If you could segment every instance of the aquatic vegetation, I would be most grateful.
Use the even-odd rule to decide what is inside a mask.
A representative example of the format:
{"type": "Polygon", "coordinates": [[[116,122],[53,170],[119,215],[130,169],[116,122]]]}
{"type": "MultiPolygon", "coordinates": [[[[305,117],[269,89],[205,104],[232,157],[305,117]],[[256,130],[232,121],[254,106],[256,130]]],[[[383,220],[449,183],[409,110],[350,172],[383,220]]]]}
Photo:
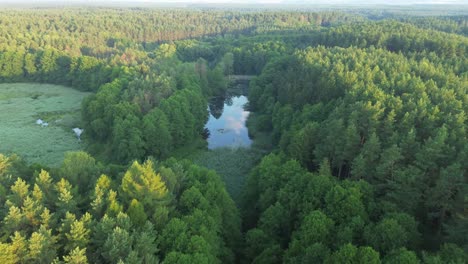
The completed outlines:
{"type": "Polygon", "coordinates": [[[89,94],[74,89],[62,86],[45,84],[17,83],[15,84],[0,84],[0,153],[17,153],[30,163],[40,163],[50,165],[58,165],[62,161],[65,152],[79,150],[83,148],[82,144],[78,140],[71,128],[79,126],[81,100],[89,94]]]}

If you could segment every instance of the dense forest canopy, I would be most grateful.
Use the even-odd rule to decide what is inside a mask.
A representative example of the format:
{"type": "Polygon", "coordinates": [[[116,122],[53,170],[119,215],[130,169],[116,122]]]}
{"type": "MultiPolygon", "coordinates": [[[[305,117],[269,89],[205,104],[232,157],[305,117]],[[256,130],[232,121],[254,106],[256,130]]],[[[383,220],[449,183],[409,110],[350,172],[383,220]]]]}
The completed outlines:
{"type": "Polygon", "coordinates": [[[0,154],[0,260],[4,263],[430,263],[466,263],[468,259],[468,120],[468,59],[467,16],[457,9],[456,16],[438,13],[433,9],[414,10],[414,14],[403,8],[387,12],[358,8],[337,11],[245,10],[210,8],[187,9],[127,8],[67,8],[0,9],[0,83],[30,82],[60,84],[92,93],[82,101],[81,122],[86,152],[67,153],[61,166],[49,168],[46,164],[31,164],[14,154],[0,154]],[[237,169],[247,178],[237,205],[227,191],[225,177],[194,163],[197,155],[206,149],[206,124],[209,114],[208,99],[226,92],[231,75],[256,75],[250,82],[248,109],[254,113],[249,117],[248,125],[254,141],[266,140],[270,143],[260,151],[242,150],[221,157],[231,157],[239,153],[237,169]]]}

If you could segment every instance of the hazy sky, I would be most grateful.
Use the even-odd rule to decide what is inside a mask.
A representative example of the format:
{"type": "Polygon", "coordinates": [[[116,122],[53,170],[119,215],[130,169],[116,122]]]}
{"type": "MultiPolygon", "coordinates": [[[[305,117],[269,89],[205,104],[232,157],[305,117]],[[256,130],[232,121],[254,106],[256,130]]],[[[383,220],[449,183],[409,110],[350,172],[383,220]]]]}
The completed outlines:
{"type": "MultiPolygon", "coordinates": [[[[366,4],[371,3],[384,3],[388,4],[403,3],[436,3],[457,4],[468,3],[468,0],[141,0],[147,2],[199,2],[222,3],[251,3],[260,2],[283,3],[292,3],[315,4],[340,3],[366,4]]],[[[116,0],[119,1],[127,1],[125,0],[116,0]]],[[[113,0],[106,0],[111,1],[113,0]]]]}
{"type": "Polygon", "coordinates": [[[36,3],[40,2],[67,3],[79,2],[83,3],[110,2],[125,2],[130,3],[134,2],[161,3],[236,3],[249,4],[262,3],[303,4],[468,4],[468,0],[135,0],[85,0],[0,0],[0,2],[8,2],[12,3],[17,2],[24,2],[36,3]]]}
{"type": "Polygon", "coordinates": [[[269,4],[274,5],[278,4],[295,6],[293,5],[332,5],[336,6],[343,5],[402,5],[425,4],[459,4],[468,5],[468,0],[0,0],[0,4],[28,6],[32,4],[41,5],[47,4],[58,5],[73,5],[77,4],[82,5],[90,5],[115,4],[128,6],[133,5],[164,4],[180,4],[184,5],[189,4],[245,4],[243,5],[250,4],[259,7],[268,7],[269,4]]]}

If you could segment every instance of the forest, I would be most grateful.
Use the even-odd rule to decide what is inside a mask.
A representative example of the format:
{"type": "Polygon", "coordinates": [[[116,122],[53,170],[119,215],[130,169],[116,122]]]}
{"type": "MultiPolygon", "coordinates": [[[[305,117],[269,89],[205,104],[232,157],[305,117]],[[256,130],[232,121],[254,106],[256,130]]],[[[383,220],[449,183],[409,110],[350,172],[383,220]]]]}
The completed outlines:
{"type": "MultiPolygon", "coordinates": [[[[447,263],[462,264],[468,261],[468,8],[452,13],[422,10],[383,12],[373,9],[327,10],[252,10],[229,8],[138,8],[84,7],[0,9],[0,84],[7,85],[31,83],[60,85],[86,93],[78,114],[83,133],[79,139],[83,150],[65,153],[60,165],[33,163],[19,153],[0,153],[0,262],[5,263],[376,263],[447,263]],[[215,107],[210,100],[228,91],[233,76],[249,76],[247,125],[253,144],[249,147],[208,150],[206,141],[209,135],[205,126],[215,107]]],[[[0,106],[10,104],[13,94],[3,94],[0,86],[0,106]]]]}

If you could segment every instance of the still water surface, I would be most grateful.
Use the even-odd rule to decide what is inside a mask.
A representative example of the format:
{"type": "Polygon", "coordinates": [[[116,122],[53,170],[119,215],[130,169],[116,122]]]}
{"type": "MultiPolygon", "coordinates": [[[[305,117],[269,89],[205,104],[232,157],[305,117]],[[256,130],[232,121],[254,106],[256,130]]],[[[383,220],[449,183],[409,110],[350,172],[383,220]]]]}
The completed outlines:
{"type": "Polygon", "coordinates": [[[205,128],[209,130],[208,145],[209,150],[221,147],[249,147],[252,142],[248,134],[248,130],[246,126],[246,121],[250,113],[250,112],[245,109],[245,105],[249,102],[246,96],[247,92],[247,84],[240,83],[228,90],[225,96],[212,98],[208,105],[210,116],[205,128]]]}

